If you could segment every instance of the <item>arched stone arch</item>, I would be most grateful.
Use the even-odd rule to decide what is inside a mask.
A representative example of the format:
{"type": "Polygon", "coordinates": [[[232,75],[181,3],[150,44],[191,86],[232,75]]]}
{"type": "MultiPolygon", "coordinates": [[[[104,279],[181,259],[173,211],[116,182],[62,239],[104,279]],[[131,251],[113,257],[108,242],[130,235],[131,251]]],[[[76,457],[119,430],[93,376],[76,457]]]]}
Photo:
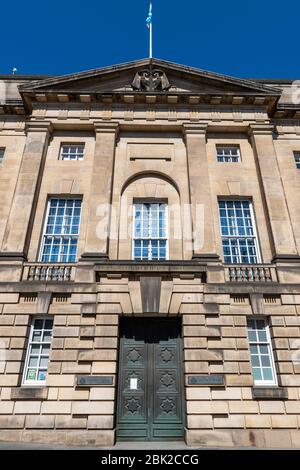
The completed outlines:
{"type": "Polygon", "coordinates": [[[129,177],[123,185],[122,187],[121,194],[122,195],[128,186],[134,182],[134,181],[139,180],[143,178],[154,178],[161,179],[167,182],[175,188],[179,196],[180,192],[177,184],[170,176],[158,171],[141,171],[129,177]]]}

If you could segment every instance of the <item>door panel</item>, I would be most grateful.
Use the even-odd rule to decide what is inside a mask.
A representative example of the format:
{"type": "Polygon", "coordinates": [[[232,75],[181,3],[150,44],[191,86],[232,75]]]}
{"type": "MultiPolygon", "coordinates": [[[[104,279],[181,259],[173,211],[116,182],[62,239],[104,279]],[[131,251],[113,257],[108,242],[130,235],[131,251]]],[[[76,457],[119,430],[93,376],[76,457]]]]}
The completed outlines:
{"type": "Polygon", "coordinates": [[[119,387],[118,410],[118,420],[120,435],[127,435],[127,427],[131,429],[129,435],[140,435],[147,438],[147,423],[148,419],[147,400],[147,389],[148,383],[146,374],[147,354],[147,349],[146,344],[140,341],[129,340],[122,343],[122,361],[120,362],[119,387]]]}
{"type": "Polygon", "coordinates": [[[167,440],[182,439],[184,427],[182,368],[180,326],[178,319],[162,320],[152,319],[124,319],[121,325],[119,369],[119,381],[117,427],[117,439],[122,440],[167,440]]]}

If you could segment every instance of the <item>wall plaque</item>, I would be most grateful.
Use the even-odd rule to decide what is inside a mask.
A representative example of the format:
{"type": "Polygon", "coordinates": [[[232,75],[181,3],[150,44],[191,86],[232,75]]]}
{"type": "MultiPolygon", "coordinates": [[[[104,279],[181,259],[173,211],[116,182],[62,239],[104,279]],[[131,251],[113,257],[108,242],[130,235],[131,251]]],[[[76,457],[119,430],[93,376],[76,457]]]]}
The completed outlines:
{"type": "Polygon", "coordinates": [[[130,160],[163,160],[170,161],[174,159],[174,143],[166,143],[148,142],[142,143],[129,142],[127,145],[127,153],[130,160]]]}
{"type": "Polygon", "coordinates": [[[92,376],[78,375],[77,378],[77,386],[85,387],[107,385],[105,386],[112,385],[113,385],[113,376],[92,376]]]}
{"type": "Polygon", "coordinates": [[[222,375],[198,375],[196,376],[188,376],[188,385],[213,386],[224,386],[225,384],[224,376],[222,375]]]}

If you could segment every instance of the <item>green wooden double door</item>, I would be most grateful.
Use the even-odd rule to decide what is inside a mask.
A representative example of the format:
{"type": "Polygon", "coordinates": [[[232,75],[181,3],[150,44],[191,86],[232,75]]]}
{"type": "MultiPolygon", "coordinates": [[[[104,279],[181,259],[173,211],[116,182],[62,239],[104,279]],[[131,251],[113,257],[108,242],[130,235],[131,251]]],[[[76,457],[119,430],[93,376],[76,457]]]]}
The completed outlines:
{"type": "Polygon", "coordinates": [[[121,322],[117,414],[117,439],[126,441],[131,440],[182,440],[184,435],[184,419],[183,374],[182,357],[181,328],[180,321],[176,319],[125,319],[121,322]]]}

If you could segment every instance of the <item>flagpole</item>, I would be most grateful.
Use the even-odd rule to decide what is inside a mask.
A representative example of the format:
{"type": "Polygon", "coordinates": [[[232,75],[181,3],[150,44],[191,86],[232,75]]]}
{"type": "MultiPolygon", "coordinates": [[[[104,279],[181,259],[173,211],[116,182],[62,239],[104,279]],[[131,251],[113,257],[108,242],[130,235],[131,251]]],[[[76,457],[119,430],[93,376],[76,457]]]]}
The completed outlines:
{"type": "Polygon", "coordinates": [[[149,11],[146,21],[146,24],[149,30],[149,57],[151,61],[153,53],[152,48],[152,10],[152,0],[150,0],[149,11]]]}
{"type": "Polygon", "coordinates": [[[152,20],[150,25],[149,32],[149,58],[152,59],[153,52],[152,47],[152,20]]]}

